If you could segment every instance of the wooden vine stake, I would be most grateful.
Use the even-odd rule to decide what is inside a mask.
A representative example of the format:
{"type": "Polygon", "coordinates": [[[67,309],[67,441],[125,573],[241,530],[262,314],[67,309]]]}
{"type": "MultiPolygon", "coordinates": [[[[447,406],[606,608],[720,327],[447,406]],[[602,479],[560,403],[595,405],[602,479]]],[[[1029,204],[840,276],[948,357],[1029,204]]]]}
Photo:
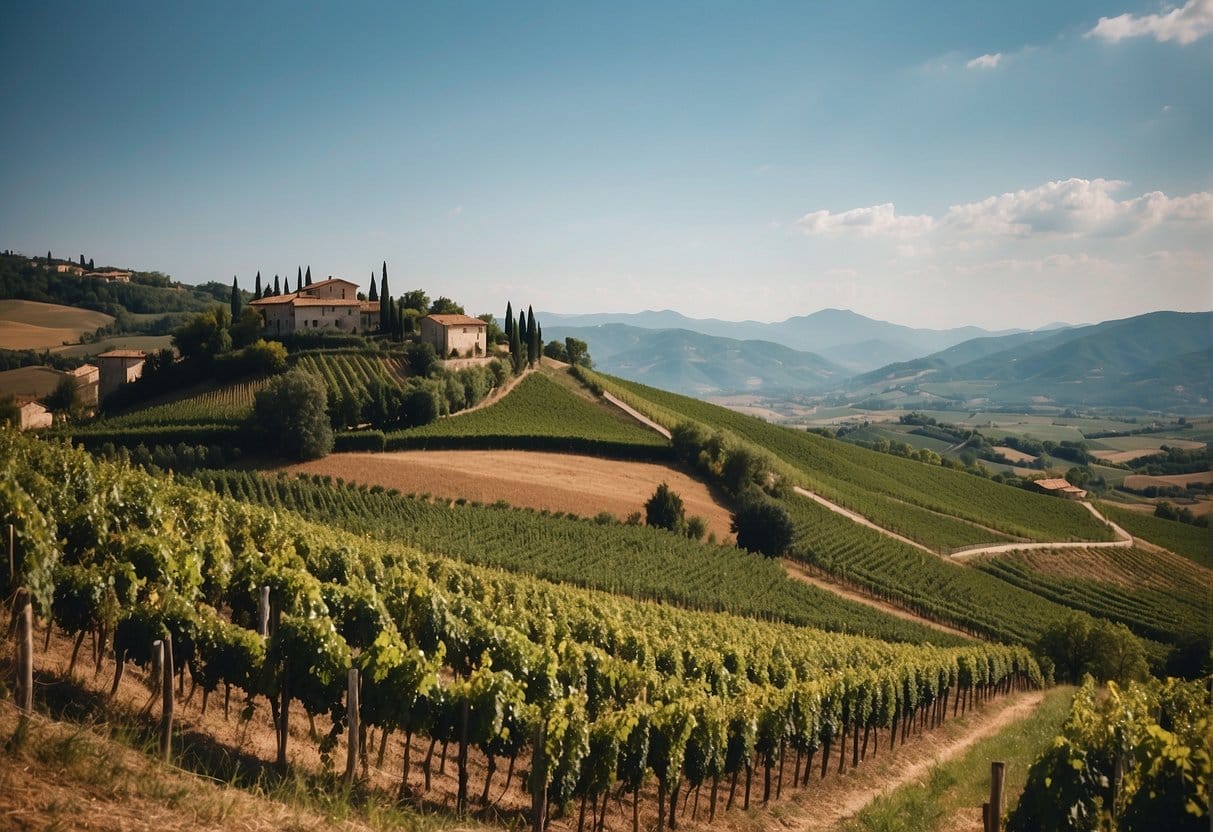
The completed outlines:
{"type": "Polygon", "coordinates": [[[989,822],[988,827],[990,832],[1001,832],[1001,820],[1003,805],[1003,788],[1005,772],[1005,762],[996,761],[991,763],[991,776],[989,822]]]}
{"type": "Polygon", "coordinates": [[[16,583],[15,564],[15,526],[11,522],[8,526],[8,575],[10,587],[15,587],[16,583]]]}
{"type": "Polygon", "coordinates": [[[258,634],[264,638],[269,636],[270,602],[270,588],[267,586],[261,586],[258,603],[258,634]]]}
{"type": "Polygon", "coordinates": [[[171,636],[166,636],[165,639],[153,642],[153,651],[158,657],[161,671],[162,709],[160,725],[160,751],[162,759],[167,763],[171,758],[172,727],[175,707],[173,689],[174,673],[172,643],[171,636]]]}
{"type": "Polygon", "coordinates": [[[17,691],[17,703],[20,713],[15,741],[20,742],[24,737],[28,729],[28,723],[33,711],[33,622],[31,598],[28,588],[19,588],[14,599],[14,616],[16,627],[17,675],[16,683],[17,691]]]}
{"type": "Polygon", "coordinates": [[[347,765],[345,776],[347,785],[353,785],[359,754],[360,725],[359,714],[360,707],[359,696],[359,669],[351,667],[348,672],[347,685],[347,765]]]}

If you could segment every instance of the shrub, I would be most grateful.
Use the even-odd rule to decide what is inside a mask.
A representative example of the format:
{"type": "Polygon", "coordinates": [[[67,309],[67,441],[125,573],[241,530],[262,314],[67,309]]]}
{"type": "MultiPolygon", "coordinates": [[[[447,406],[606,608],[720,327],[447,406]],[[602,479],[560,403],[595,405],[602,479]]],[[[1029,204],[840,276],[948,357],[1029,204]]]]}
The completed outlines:
{"type": "Polygon", "coordinates": [[[274,379],[255,396],[252,418],[253,428],[261,438],[267,451],[289,458],[303,460],[323,457],[332,450],[334,439],[326,409],[327,391],[324,383],[319,377],[297,368],[274,379]]]}
{"type": "Polygon", "coordinates": [[[685,512],[682,498],[670,488],[664,481],[645,504],[645,516],[647,525],[660,528],[664,528],[675,532],[681,532],[685,524],[685,512]]]}

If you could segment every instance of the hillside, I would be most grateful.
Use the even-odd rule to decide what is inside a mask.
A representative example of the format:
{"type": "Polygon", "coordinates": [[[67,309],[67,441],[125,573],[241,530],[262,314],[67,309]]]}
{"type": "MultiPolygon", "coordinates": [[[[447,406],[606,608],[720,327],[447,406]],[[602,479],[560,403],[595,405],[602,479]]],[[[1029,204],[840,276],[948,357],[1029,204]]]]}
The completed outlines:
{"type": "MultiPolygon", "coordinates": [[[[825,309],[808,315],[792,317],[778,323],[741,322],[689,318],[671,311],[618,314],[563,315],[552,313],[541,313],[549,330],[571,328],[586,329],[617,325],[654,330],[684,330],[714,337],[772,342],[794,350],[815,353],[835,363],[850,373],[867,371],[891,362],[914,359],[973,338],[995,334],[972,326],[943,330],[918,329],[871,319],[849,310],[825,309]]],[[[593,345],[584,335],[576,335],[591,344],[591,355],[599,356],[593,345]]]]}
{"type": "Polygon", "coordinates": [[[848,386],[851,397],[886,396],[894,392],[912,398],[923,395],[952,399],[962,405],[970,399],[983,404],[1083,404],[1158,409],[1201,406],[1213,398],[1213,381],[1208,372],[1213,313],[1155,312],[1127,319],[1051,332],[1040,332],[976,339],[913,361],[889,365],[855,378],[848,386]]]}
{"type": "Polygon", "coordinates": [[[706,335],[685,329],[652,330],[619,324],[606,324],[591,328],[550,327],[544,334],[560,341],[569,336],[586,341],[597,366],[604,371],[661,388],[698,396],[740,391],[775,393],[786,391],[820,391],[837,386],[848,375],[842,367],[818,355],[793,349],[772,341],[744,340],[706,335]]]}
{"type": "Polygon", "coordinates": [[[66,343],[76,343],[82,335],[113,323],[113,316],[91,310],[25,300],[4,299],[0,301],[0,349],[21,350],[39,350],[59,347],[66,343]]]}

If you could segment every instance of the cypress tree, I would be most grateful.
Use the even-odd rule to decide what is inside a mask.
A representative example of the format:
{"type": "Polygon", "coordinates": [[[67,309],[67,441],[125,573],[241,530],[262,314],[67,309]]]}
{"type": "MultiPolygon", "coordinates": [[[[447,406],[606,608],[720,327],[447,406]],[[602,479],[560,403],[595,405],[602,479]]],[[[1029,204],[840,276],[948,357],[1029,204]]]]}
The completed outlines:
{"type": "Polygon", "coordinates": [[[274,296],[278,296],[281,292],[280,284],[279,275],[276,274],[274,280],[274,288],[273,290],[274,296]]]}
{"type": "Polygon", "coordinates": [[[48,251],[47,258],[47,265],[48,267],[52,265],[52,253],[49,249],[48,251]]]}
{"type": "Polygon", "coordinates": [[[91,257],[88,263],[88,268],[91,272],[95,270],[94,261],[91,257]]]}
{"type": "Polygon", "coordinates": [[[260,299],[263,295],[261,276],[259,270],[256,275],[254,295],[254,299],[260,299]]]}
{"type": "Polygon", "coordinates": [[[304,285],[303,280],[303,275],[301,267],[297,267],[297,272],[296,291],[301,291],[304,285]]]}
{"type": "Polygon", "coordinates": [[[538,351],[536,322],[532,307],[528,306],[527,315],[527,326],[525,331],[527,346],[527,361],[529,365],[534,365],[539,358],[538,351]]]}
{"type": "Polygon", "coordinates": [[[231,319],[233,324],[239,319],[241,307],[241,298],[239,292],[236,275],[233,279],[230,304],[231,308],[231,319]]]}
{"type": "Polygon", "coordinates": [[[311,286],[313,282],[309,265],[306,270],[305,277],[305,286],[311,286]]]}
{"type": "Polygon", "coordinates": [[[378,302],[379,298],[377,286],[377,282],[373,270],[371,274],[369,293],[368,294],[368,300],[371,302],[378,302]]]}
{"type": "Polygon", "coordinates": [[[510,330],[509,347],[512,365],[514,372],[518,372],[521,368],[522,364],[521,357],[521,348],[519,332],[517,325],[513,325],[510,330]]]}
{"type": "Polygon", "coordinates": [[[504,330],[507,340],[510,340],[513,332],[514,324],[512,309],[512,304],[507,301],[507,309],[505,315],[504,326],[504,330]]]}
{"type": "Polygon", "coordinates": [[[394,331],[394,314],[388,287],[386,263],[384,261],[379,293],[380,305],[380,322],[381,330],[390,334],[394,331]]]}
{"type": "Polygon", "coordinates": [[[85,259],[83,254],[81,254],[79,258],[79,264],[82,268],[83,267],[85,266],[85,259]]]}

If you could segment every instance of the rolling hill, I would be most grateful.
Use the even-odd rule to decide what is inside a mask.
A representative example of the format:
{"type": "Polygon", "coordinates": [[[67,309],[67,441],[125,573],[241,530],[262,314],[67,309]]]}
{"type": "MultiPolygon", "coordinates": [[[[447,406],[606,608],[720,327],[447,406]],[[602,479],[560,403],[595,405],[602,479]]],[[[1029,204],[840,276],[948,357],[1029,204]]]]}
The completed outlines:
{"type": "Polygon", "coordinates": [[[969,341],[913,361],[890,365],[854,378],[849,386],[852,396],[885,395],[893,391],[910,396],[923,393],[953,398],[962,402],[977,397],[999,404],[1051,403],[1125,406],[1151,409],[1204,405],[1213,395],[1209,366],[1213,313],[1154,312],[1131,318],[1049,332],[1022,333],[969,341]]]}
{"type": "Polygon", "coordinates": [[[544,336],[562,339],[569,336],[585,340],[597,365],[605,371],[666,389],[699,396],[727,392],[819,391],[837,386],[849,375],[838,365],[818,355],[799,351],[768,341],[742,340],[712,336],[684,329],[652,330],[619,324],[606,324],[589,328],[551,327],[544,336]]]}
{"type": "MultiPolygon", "coordinates": [[[[706,335],[734,339],[772,342],[795,350],[816,353],[852,373],[864,372],[892,362],[911,360],[975,338],[1006,333],[991,333],[973,326],[942,330],[919,329],[872,319],[848,310],[824,309],[808,315],[792,317],[777,323],[690,318],[669,310],[624,314],[563,315],[552,313],[540,313],[549,333],[558,328],[586,329],[616,324],[651,330],[685,330],[706,335]]],[[[589,338],[577,334],[590,344],[592,353],[598,356],[589,338]]]]}

